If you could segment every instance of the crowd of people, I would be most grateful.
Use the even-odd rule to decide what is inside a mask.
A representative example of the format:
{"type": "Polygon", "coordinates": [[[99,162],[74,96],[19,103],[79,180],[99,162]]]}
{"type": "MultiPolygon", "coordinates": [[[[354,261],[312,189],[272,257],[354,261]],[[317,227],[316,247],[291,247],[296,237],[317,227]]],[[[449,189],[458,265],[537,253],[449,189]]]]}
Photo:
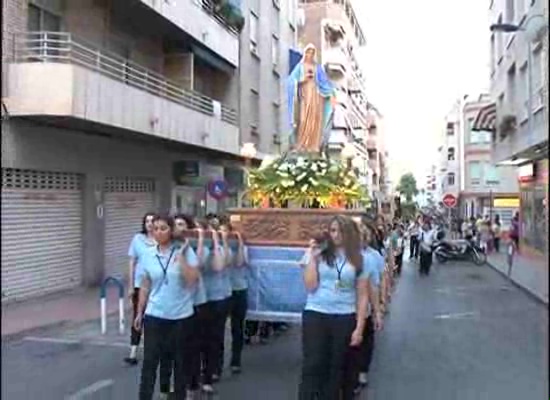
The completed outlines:
{"type": "MultiPolygon", "coordinates": [[[[129,249],[129,293],[133,306],[133,321],[130,340],[130,353],[124,361],[130,365],[138,365],[138,346],[143,335],[144,342],[139,393],[140,400],[152,400],[158,375],[161,397],[167,398],[172,391],[177,399],[192,400],[200,393],[213,393],[224,369],[224,343],[227,321],[231,328],[230,370],[234,374],[241,373],[241,356],[245,343],[255,340],[266,341],[272,331],[286,331],[287,324],[246,321],[248,281],[248,250],[240,233],[232,229],[228,218],[211,215],[202,220],[181,214],[174,215],[147,213],[143,218],[141,231],[134,236],[129,249]],[[230,236],[236,239],[236,245],[230,245],[230,236]]],[[[365,219],[358,223],[349,218],[338,216],[331,221],[328,231],[312,239],[301,263],[307,296],[302,322],[303,359],[299,395],[299,400],[328,399],[352,399],[368,382],[368,373],[374,347],[375,331],[382,329],[383,317],[387,312],[396,278],[401,272],[405,243],[405,229],[400,223],[389,225],[380,217],[372,221],[365,219]]]]}

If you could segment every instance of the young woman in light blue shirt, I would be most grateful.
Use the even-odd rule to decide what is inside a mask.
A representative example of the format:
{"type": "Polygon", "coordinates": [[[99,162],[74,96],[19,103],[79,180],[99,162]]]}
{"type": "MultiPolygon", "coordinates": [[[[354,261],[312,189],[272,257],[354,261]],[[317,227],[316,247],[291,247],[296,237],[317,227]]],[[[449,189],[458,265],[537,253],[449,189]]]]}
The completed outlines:
{"type": "Polygon", "coordinates": [[[369,305],[365,323],[365,329],[363,335],[363,341],[359,347],[356,356],[356,368],[354,371],[357,377],[358,389],[367,385],[368,381],[368,374],[373,352],[375,332],[381,330],[383,325],[383,317],[380,311],[380,299],[379,290],[385,266],[385,262],[384,258],[377,249],[376,228],[367,221],[363,220],[360,228],[363,236],[363,267],[365,272],[369,278],[369,305]]]}
{"type": "Polygon", "coordinates": [[[325,243],[319,243],[315,240],[311,241],[305,258],[304,281],[308,294],[302,322],[302,344],[303,360],[298,400],[330,399],[353,400],[354,388],[353,382],[344,380],[344,371],[350,346],[359,346],[362,341],[368,300],[368,278],[362,273],[363,261],[360,236],[354,221],[347,217],[337,216],[329,223],[329,236],[325,243]]]}
{"type": "MultiPolygon", "coordinates": [[[[139,299],[139,294],[143,272],[143,268],[142,261],[144,257],[144,253],[148,251],[152,251],[156,245],[154,238],[153,225],[153,220],[156,214],[152,212],[148,212],[143,217],[141,231],[136,234],[132,240],[128,251],[129,261],[129,265],[128,294],[133,306],[133,319],[136,318],[139,299]]],[[[123,360],[130,365],[137,365],[137,351],[141,338],[141,332],[136,330],[132,326],[131,331],[131,340],[130,355],[123,360]]]]}
{"type": "Polygon", "coordinates": [[[203,343],[205,355],[204,366],[205,367],[202,385],[202,391],[206,393],[214,393],[213,383],[219,380],[222,372],[223,354],[223,344],[225,336],[225,323],[227,318],[228,308],[228,302],[231,295],[231,286],[226,256],[228,254],[227,233],[221,232],[221,241],[216,231],[210,227],[212,234],[212,249],[213,255],[203,270],[203,278],[206,291],[207,301],[204,306],[204,318],[205,330],[203,336],[203,343]]]}
{"type": "Polygon", "coordinates": [[[181,243],[173,239],[174,223],[170,216],[164,214],[156,216],[153,222],[157,245],[155,250],[146,254],[143,261],[144,275],[141,284],[137,316],[134,321],[134,329],[139,330],[144,329],[145,336],[143,361],[139,394],[139,400],[152,400],[158,367],[162,356],[168,353],[173,355],[176,398],[185,398],[188,384],[191,373],[188,360],[192,357],[193,322],[194,318],[193,297],[196,284],[199,278],[198,259],[188,242],[181,243]]]}
{"type": "Polygon", "coordinates": [[[245,321],[248,305],[248,299],[247,295],[248,291],[248,264],[247,249],[241,236],[240,232],[234,231],[228,223],[223,225],[236,234],[238,242],[236,252],[229,249],[230,278],[232,289],[232,293],[230,301],[229,314],[231,325],[232,347],[230,366],[233,374],[237,374],[241,372],[241,356],[244,343],[244,333],[245,321]]]}

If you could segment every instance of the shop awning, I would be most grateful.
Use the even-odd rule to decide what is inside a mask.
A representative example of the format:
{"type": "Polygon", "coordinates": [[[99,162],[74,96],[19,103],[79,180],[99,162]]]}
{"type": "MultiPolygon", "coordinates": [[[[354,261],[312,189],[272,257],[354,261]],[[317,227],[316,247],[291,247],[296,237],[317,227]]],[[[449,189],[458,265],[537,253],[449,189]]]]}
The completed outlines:
{"type": "Polygon", "coordinates": [[[472,127],[472,131],[489,131],[494,132],[496,123],[496,103],[492,103],[480,109],[477,115],[472,127]]]}

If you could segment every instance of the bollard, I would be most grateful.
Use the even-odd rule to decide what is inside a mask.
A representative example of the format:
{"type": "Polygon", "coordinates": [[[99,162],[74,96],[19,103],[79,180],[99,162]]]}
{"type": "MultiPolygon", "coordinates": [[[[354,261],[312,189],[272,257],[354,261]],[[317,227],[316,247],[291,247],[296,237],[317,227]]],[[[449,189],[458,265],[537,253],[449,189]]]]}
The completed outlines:
{"type": "Polygon", "coordinates": [[[105,279],[102,284],[100,290],[101,328],[101,333],[106,335],[107,329],[107,311],[106,296],[107,288],[110,283],[114,283],[118,287],[119,295],[119,334],[123,335],[125,330],[125,321],[124,314],[125,316],[124,303],[124,286],[121,280],[120,280],[111,276],[105,279]]]}

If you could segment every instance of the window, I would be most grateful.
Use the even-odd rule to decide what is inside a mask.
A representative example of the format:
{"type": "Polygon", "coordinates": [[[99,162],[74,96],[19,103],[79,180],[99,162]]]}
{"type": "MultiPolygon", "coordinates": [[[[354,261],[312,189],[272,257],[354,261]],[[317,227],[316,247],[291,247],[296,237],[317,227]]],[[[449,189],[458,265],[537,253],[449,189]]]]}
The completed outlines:
{"type": "MultiPolygon", "coordinates": [[[[498,65],[501,61],[504,53],[504,35],[502,34],[498,34],[497,33],[496,38],[497,55],[496,60],[496,61],[498,65]]],[[[502,24],[503,21],[502,14],[498,16],[498,24],[502,24]]]]}
{"type": "Polygon", "coordinates": [[[275,7],[275,1],[279,2],[277,1],[279,0],[274,0],[274,6],[272,9],[272,14],[271,19],[273,24],[272,29],[273,32],[278,35],[280,34],[280,18],[281,16],[279,7],[275,7]]]}
{"type": "Polygon", "coordinates": [[[449,136],[453,136],[454,134],[454,124],[450,122],[451,123],[447,123],[447,135],[449,136]]]}
{"type": "Polygon", "coordinates": [[[482,171],[482,167],[480,162],[478,161],[472,161],[468,163],[468,169],[470,184],[473,185],[479,185],[481,180],[482,171]]]}
{"type": "Polygon", "coordinates": [[[60,16],[48,11],[33,4],[28,4],[28,20],[27,25],[28,31],[34,32],[38,31],[59,32],[61,31],[61,20],[60,16]]]}
{"type": "Polygon", "coordinates": [[[250,12],[250,51],[256,55],[258,55],[258,16],[256,15],[252,12],[250,12]]]}
{"type": "Polygon", "coordinates": [[[454,161],[455,159],[455,149],[454,147],[450,147],[448,150],[448,161],[454,161]]]}
{"type": "Polygon", "coordinates": [[[447,176],[447,182],[448,186],[454,186],[455,184],[455,174],[453,173],[448,173],[447,176]]]}
{"type": "Polygon", "coordinates": [[[273,119],[274,133],[278,135],[282,134],[281,133],[280,124],[281,115],[280,114],[280,108],[278,103],[274,103],[273,106],[273,119]]]}
{"type": "Polygon", "coordinates": [[[273,34],[272,39],[272,49],[271,47],[272,65],[275,70],[279,63],[279,40],[277,36],[273,34]]]}
{"type": "Polygon", "coordinates": [[[496,59],[495,61],[496,56],[495,51],[496,53],[495,42],[495,35],[493,34],[490,39],[490,69],[491,75],[495,72],[496,64],[496,59]]]}
{"type": "Polygon", "coordinates": [[[508,71],[507,76],[507,82],[506,80],[508,94],[507,99],[507,104],[510,110],[515,109],[516,103],[515,104],[516,98],[516,69],[514,63],[508,71]]]}
{"type": "Polygon", "coordinates": [[[259,129],[259,94],[255,89],[251,89],[250,94],[250,124],[252,128],[259,129]]]}
{"type": "Polygon", "coordinates": [[[491,185],[491,184],[495,185],[500,183],[500,178],[498,169],[496,166],[489,164],[491,163],[486,163],[485,168],[485,180],[486,184],[491,185]]]}
{"type": "Polygon", "coordinates": [[[544,67],[542,59],[542,46],[537,46],[533,52],[532,57],[533,66],[532,67],[532,85],[533,93],[532,102],[533,112],[539,109],[542,105],[542,96],[535,95],[544,87],[543,80],[543,72],[544,67]]]}
{"type": "Polygon", "coordinates": [[[487,131],[471,131],[470,134],[470,139],[469,143],[472,144],[487,144],[491,142],[491,132],[487,131]]]}
{"type": "Polygon", "coordinates": [[[520,123],[524,121],[528,118],[527,110],[528,88],[528,72],[527,63],[523,64],[519,71],[519,77],[516,81],[517,87],[517,92],[519,108],[518,119],[520,123]]]}
{"type": "Polygon", "coordinates": [[[512,24],[516,23],[515,18],[515,1],[513,0],[506,0],[506,22],[512,24]]]}

